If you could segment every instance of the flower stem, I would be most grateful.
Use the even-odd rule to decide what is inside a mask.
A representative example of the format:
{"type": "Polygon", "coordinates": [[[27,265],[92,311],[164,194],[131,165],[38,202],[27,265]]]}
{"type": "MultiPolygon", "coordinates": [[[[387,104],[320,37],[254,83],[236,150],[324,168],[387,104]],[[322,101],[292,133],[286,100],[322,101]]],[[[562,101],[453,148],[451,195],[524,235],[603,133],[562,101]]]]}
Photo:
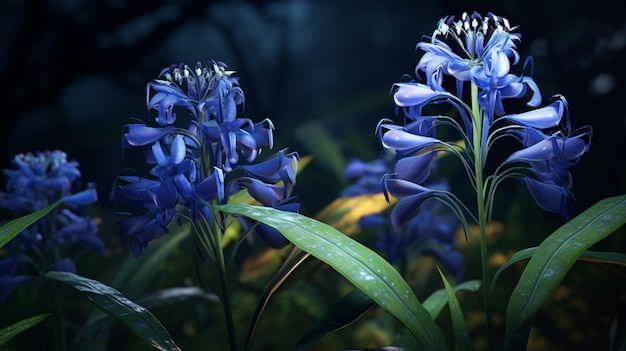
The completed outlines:
{"type": "Polygon", "coordinates": [[[475,176],[476,194],[478,217],[478,223],[480,234],[481,269],[483,284],[483,294],[489,350],[493,350],[493,334],[492,325],[491,302],[489,292],[490,278],[488,270],[488,253],[486,229],[487,224],[487,220],[485,208],[485,193],[483,175],[483,164],[484,160],[482,154],[483,153],[482,146],[483,123],[481,110],[478,103],[478,88],[474,82],[471,82],[471,89],[473,124],[473,143],[475,176]]]}
{"type": "Polygon", "coordinates": [[[226,266],[224,254],[222,246],[222,231],[217,221],[221,214],[214,210],[212,215],[213,221],[213,228],[212,232],[215,238],[215,256],[219,271],[220,289],[221,300],[225,315],[231,349],[233,351],[238,351],[237,345],[233,314],[228,285],[228,270],[226,266]]]}

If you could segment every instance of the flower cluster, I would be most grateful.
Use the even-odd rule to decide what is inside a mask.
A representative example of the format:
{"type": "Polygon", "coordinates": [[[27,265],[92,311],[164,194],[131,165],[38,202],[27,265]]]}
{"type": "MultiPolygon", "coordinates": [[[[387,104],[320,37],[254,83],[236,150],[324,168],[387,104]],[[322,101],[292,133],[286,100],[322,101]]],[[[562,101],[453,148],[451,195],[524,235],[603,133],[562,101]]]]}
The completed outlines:
{"type": "MultiPolygon", "coordinates": [[[[259,164],[253,164],[263,147],[273,148],[273,126],[269,118],[257,123],[247,118],[238,117],[239,108],[246,100],[233,71],[229,71],[226,65],[220,62],[213,62],[207,67],[199,63],[194,67],[182,64],[164,69],[155,80],[146,85],[146,101],[148,110],[154,113],[155,126],[137,123],[127,125],[122,140],[122,148],[139,147],[145,148],[147,162],[152,166],[150,177],[122,176],[112,190],[113,201],[129,202],[142,213],[138,216],[130,217],[120,222],[120,236],[123,243],[130,243],[134,256],[138,257],[151,241],[168,231],[168,225],[182,214],[196,223],[200,221],[210,224],[214,220],[210,205],[227,203],[228,197],[239,190],[246,189],[252,197],[263,205],[294,211],[298,210],[298,204],[288,204],[295,181],[297,154],[283,150],[259,164]],[[239,176],[231,179],[227,176],[237,171],[239,176]],[[182,112],[186,114],[184,118],[177,117],[182,112]]],[[[257,232],[273,247],[285,246],[288,242],[277,232],[259,225],[257,232]]]]}
{"type": "MultiPolygon", "coordinates": [[[[456,250],[456,231],[460,224],[457,216],[440,202],[429,202],[422,206],[420,213],[407,222],[405,226],[397,227],[391,225],[388,211],[360,217],[359,228],[366,230],[373,230],[377,236],[376,247],[385,257],[389,262],[394,264],[409,261],[413,258],[426,255],[436,258],[457,280],[461,279],[465,269],[465,260],[461,252],[456,250]]],[[[342,197],[348,197],[380,193],[384,191],[381,181],[393,166],[393,160],[386,154],[381,157],[369,162],[365,162],[359,159],[352,159],[348,164],[344,172],[346,177],[355,182],[342,191],[342,197]]],[[[431,188],[443,191],[450,190],[446,180],[441,180],[428,186],[431,188]]]]}
{"type": "Polygon", "coordinates": [[[19,274],[19,266],[27,262],[39,275],[51,270],[76,272],[76,266],[68,251],[73,244],[78,244],[104,255],[105,245],[97,235],[97,226],[95,221],[84,213],[84,206],[97,202],[97,190],[93,187],[72,193],[81,176],[77,162],[68,162],[65,152],[56,150],[35,153],[19,154],[11,161],[16,169],[5,169],[4,173],[9,177],[6,183],[6,192],[0,191],[0,208],[13,212],[19,215],[25,215],[42,209],[60,200],[62,204],[53,211],[26,229],[7,244],[12,255],[0,260],[0,299],[5,299],[27,275],[19,274]]]}
{"type": "Polygon", "coordinates": [[[540,107],[542,100],[538,86],[530,76],[524,74],[516,75],[511,69],[521,62],[515,44],[522,39],[506,19],[490,13],[484,17],[476,13],[463,15],[457,21],[453,16],[441,19],[430,40],[416,45],[425,52],[416,66],[416,80],[395,84],[394,102],[406,121],[402,126],[383,121],[380,126],[381,141],[384,147],[396,151],[398,159],[391,174],[385,180],[385,190],[399,200],[392,214],[392,223],[401,227],[414,217],[425,199],[437,198],[462,213],[458,202],[450,192],[429,188],[423,185],[428,178],[434,157],[438,152],[447,152],[459,156],[476,191],[486,195],[488,214],[495,189],[504,178],[511,177],[522,179],[539,206],[547,211],[559,213],[567,219],[571,217],[572,181],[569,169],[588,150],[592,135],[590,126],[571,131],[566,100],[561,96],[554,96],[548,106],[540,107]],[[493,174],[483,178],[490,148],[509,135],[523,145],[497,166],[493,174]],[[447,142],[437,137],[437,130],[442,126],[449,126],[458,136],[457,142],[447,142]],[[508,109],[517,105],[506,100],[524,99],[530,110],[511,114],[508,109]],[[432,112],[444,111],[441,115],[432,112]]]}

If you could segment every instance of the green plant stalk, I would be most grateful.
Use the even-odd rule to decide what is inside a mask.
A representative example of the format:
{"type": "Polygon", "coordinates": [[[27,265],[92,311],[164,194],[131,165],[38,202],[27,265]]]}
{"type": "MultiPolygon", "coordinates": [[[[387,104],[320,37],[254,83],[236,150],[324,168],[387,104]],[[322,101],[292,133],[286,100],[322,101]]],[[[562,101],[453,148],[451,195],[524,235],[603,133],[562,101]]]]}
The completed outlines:
{"type": "Polygon", "coordinates": [[[57,323],[55,323],[54,329],[53,334],[54,332],[53,340],[54,338],[54,349],[60,351],[67,351],[67,346],[65,332],[65,324],[64,317],[62,311],[61,305],[62,301],[60,294],[59,283],[55,281],[52,281],[52,290],[56,314],[57,323]]]}
{"type": "Polygon", "coordinates": [[[223,233],[220,227],[216,216],[221,216],[221,213],[218,212],[211,209],[212,213],[212,235],[214,235],[215,246],[214,246],[216,261],[218,268],[218,272],[220,283],[220,291],[222,306],[224,310],[228,332],[231,349],[233,351],[238,351],[237,345],[235,328],[233,318],[233,313],[229,293],[227,272],[229,271],[226,266],[224,252],[222,246],[222,237],[223,233]]]}
{"type": "Polygon", "coordinates": [[[483,164],[481,144],[483,127],[482,124],[482,116],[478,102],[478,88],[474,82],[471,82],[471,89],[473,128],[473,140],[474,162],[477,205],[480,247],[481,261],[481,271],[483,283],[483,294],[489,350],[493,350],[493,337],[491,307],[491,301],[489,291],[490,282],[488,268],[488,252],[486,230],[487,220],[485,208],[485,195],[483,173],[483,164]]]}

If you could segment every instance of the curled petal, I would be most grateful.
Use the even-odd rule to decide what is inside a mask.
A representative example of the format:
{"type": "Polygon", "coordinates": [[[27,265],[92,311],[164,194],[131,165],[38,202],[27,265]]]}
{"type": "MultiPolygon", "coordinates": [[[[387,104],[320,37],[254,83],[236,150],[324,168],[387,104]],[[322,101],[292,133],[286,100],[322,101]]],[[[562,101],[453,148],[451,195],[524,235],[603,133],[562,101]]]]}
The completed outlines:
{"type": "Polygon", "coordinates": [[[440,97],[447,97],[452,95],[450,93],[443,91],[436,91],[427,85],[419,83],[397,83],[395,84],[398,88],[394,94],[394,101],[397,105],[402,107],[409,106],[422,105],[435,98],[440,97]]]}
{"type": "Polygon", "coordinates": [[[509,156],[506,162],[513,162],[522,161],[531,162],[551,160],[557,158],[563,160],[575,160],[584,154],[588,149],[588,143],[583,140],[581,134],[579,136],[568,138],[553,136],[524,149],[518,151],[509,156]]]}
{"type": "Polygon", "coordinates": [[[183,136],[179,134],[177,134],[173,142],[172,141],[171,152],[172,162],[175,164],[179,164],[185,159],[186,153],[186,147],[183,136]]]}
{"type": "Polygon", "coordinates": [[[152,200],[153,193],[159,188],[161,183],[157,181],[139,177],[121,176],[119,179],[129,183],[127,184],[114,186],[111,196],[111,200],[116,201],[127,201],[138,204],[148,202],[152,200]]]}
{"type": "Polygon", "coordinates": [[[296,180],[295,169],[297,166],[297,155],[294,153],[285,154],[285,150],[280,150],[275,156],[257,164],[243,166],[241,167],[244,171],[244,176],[256,178],[264,182],[275,184],[280,181],[288,182],[294,185],[296,180]]]}
{"type": "Polygon", "coordinates": [[[120,231],[120,238],[123,243],[127,243],[130,241],[132,251],[135,258],[139,256],[147,246],[149,242],[155,239],[168,231],[167,226],[171,221],[173,217],[173,212],[151,212],[141,216],[129,218],[118,223],[120,231]]]}
{"type": "Polygon", "coordinates": [[[97,191],[93,188],[89,188],[74,194],[62,197],[63,202],[76,205],[80,205],[82,206],[91,204],[97,202],[98,198],[97,197],[97,191]]]}
{"type": "Polygon", "coordinates": [[[428,191],[419,193],[402,198],[397,202],[392,211],[390,217],[392,225],[397,228],[404,226],[408,222],[417,215],[422,204],[427,200],[441,193],[434,191],[428,191]]]}
{"type": "Polygon", "coordinates": [[[224,199],[224,175],[220,169],[215,169],[214,172],[195,187],[195,191],[198,196],[202,199],[206,201],[212,201],[217,197],[220,204],[224,199]]]}
{"type": "Polygon", "coordinates": [[[503,118],[511,120],[524,125],[536,128],[543,129],[557,126],[560,122],[566,107],[562,100],[558,100],[547,106],[522,113],[516,114],[509,114],[502,117],[503,118]]]}
{"type": "Polygon", "coordinates": [[[248,189],[250,195],[265,206],[274,206],[280,201],[285,199],[286,195],[284,187],[275,186],[264,183],[255,179],[251,179],[251,185],[248,189]]]}
{"type": "Polygon", "coordinates": [[[402,198],[404,197],[422,193],[435,192],[435,190],[433,190],[407,180],[401,179],[385,178],[384,180],[385,190],[395,198],[402,198]]]}
{"type": "Polygon", "coordinates": [[[570,200],[572,196],[570,192],[563,187],[557,185],[545,183],[531,178],[526,177],[524,180],[527,187],[538,206],[547,211],[561,214],[564,219],[569,220],[572,212],[570,200]]]}
{"type": "Polygon", "coordinates": [[[149,127],[143,124],[127,124],[128,131],[124,134],[123,139],[123,143],[133,146],[143,146],[151,144],[155,142],[164,136],[176,130],[176,127],[172,126],[158,127],[160,128],[153,127],[149,127]]]}
{"type": "Polygon", "coordinates": [[[434,152],[428,152],[420,155],[405,157],[398,160],[394,168],[394,172],[398,178],[407,180],[416,183],[423,183],[428,177],[430,173],[430,167],[435,154],[434,152]]]}
{"type": "Polygon", "coordinates": [[[382,136],[382,143],[384,147],[397,150],[404,153],[409,152],[418,152],[424,149],[439,144],[443,144],[440,140],[435,138],[412,134],[399,129],[390,129],[382,136]]]}
{"type": "Polygon", "coordinates": [[[195,195],[194,189],[192,185],[185,175],[181,174],[178,174],[174,176],[173,180],[177,190],[184,199],[188,201],[192,201],[195,195]]]}

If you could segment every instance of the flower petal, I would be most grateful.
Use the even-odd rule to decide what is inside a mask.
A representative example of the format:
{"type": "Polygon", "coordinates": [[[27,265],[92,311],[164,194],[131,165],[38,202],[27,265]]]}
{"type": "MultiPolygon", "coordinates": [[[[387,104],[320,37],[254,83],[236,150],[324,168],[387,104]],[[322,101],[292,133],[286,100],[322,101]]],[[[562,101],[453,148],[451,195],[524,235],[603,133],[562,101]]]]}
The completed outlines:
{"type": "Polygon", "coordinates": [[[382,139],[382,143],[384,147],[397,150],[404,153],[411,152],[418,152],[423,149],[432,146],[443,143],[439,139],[408,133],[402,130],[396,129],[391,129],[384,133],[382,139]]]}
{"type": "Polygon", "coordinates": [[[422,183],[429,177],[431,165],[435,154],[434,152],[428,152],[426,153],[414,156],[405,157],[398,160],[394,168],[394,172],[398,178],[410,181],[414,183],[422,183]]]}
{"type": "Polygon", "coordinates": [[[431,100],[438,97],[444,97],[451,96],[450,93],[443,91],[436,91],[427,85],[419,83],[396,83],[397,89],[393,96],[395,104],[402,107],[409,106],[422,105],[431,100]]]}
{"type": "Polygon", "coordinates": [[[547,211],[551,212],[560,213],[564,219],[569,220],[572,212],[570,201],[571,197],[571,193],[563,187],[538,181],[532,178],[525,177],[524,181],[528,189],[538,206],[547,211]]]}
{"type": "Polygon", "coordinates": [[[536,128],[543,129],[554,127],[560,123],[564,111],[566,107],[562,100],[558,100],[547,106],[522,113],[516,114],[509,114],[502,117],[503,118],[511,120],[524,125],[536,128]]]}
{"type": "Polygon", "coordinates": [[[172,132],[178,128],[173,126],[159,127],[160,128],[153,127],[149,127],[143,124],[127,124],[128,131],[124,134],[123,141],[127,143],[132,146],[143,146],[151,144],[158,140],[164,136],[172,132]]]}

